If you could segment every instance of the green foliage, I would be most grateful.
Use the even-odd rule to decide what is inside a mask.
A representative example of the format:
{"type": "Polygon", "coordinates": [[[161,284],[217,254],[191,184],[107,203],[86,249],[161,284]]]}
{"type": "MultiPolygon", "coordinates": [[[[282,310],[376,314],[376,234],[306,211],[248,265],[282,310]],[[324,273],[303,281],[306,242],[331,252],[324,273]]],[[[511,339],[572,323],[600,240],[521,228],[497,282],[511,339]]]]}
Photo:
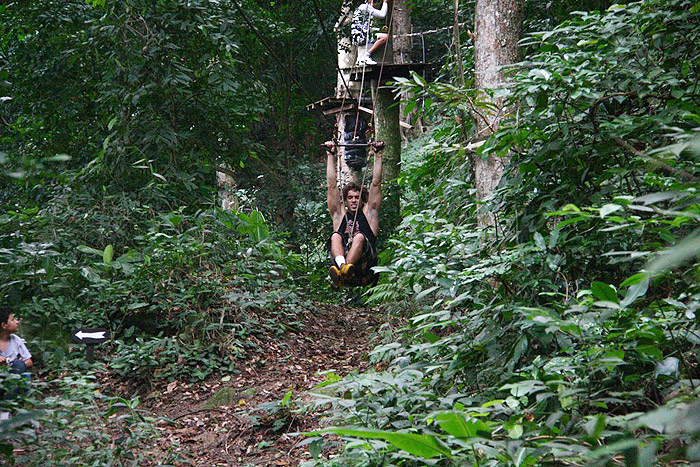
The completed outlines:
{"type": "Polygon", "coordinates": [[[288,431],[297,425],[299,421],[298,414],[304,410],[298,407],[296,403],[292,398],[293,392],[290,390],[285,393],[281,400],[260,404],[252,412],[252,419],[255,425],[263,428],[267,428],[275,432],[288,431]]]}
{"type": "Polygon", "coordinates": [[[48,0],[29,4],[11,4],[2,11],[6,39],[4,57],[7,61],[11,88],[10,114],[18,117],[9,128],[23,135],[11,156],[33,151],[64,153],[73,155],[71,165],[83,167],[85,172],[113,177],[112,182],[134,189],[155,176],[152,183],[180,177],[178,169],[190,168],[193,156],[211,163],[225,151],[241,150],[227,146],[230,141],[246,146],[243,112],[260,112],[259,102],[244,90],[255,83],[237,70],[239,47],[238,26],[229,19],[231,12],[221,5],[207,2],[163,2],[156,4],[139,1],[90,3],[82,1],[58,2],[48,0]],[[39,137],[45,128],[50,130],[51,138],[39,137]],[[39,143],[36,148],[28,146],[32,140],[39,143]]]}
{"type": "Polygon", "coordinates": [[[325,388],[317,403],[333,406],[331,421],[346,441],[343,454],[332,460],[318,460],[314,465],[607,465],[613,462],[648,465],[697,460],[698,428],[694,418],[698,397],[697,349],[700,344],[697,239],[699,226],[698,167],[698,18],[689,1],[651,1],[613,7],[602,13],[578,13],[557,28],[531,34],[524,42],[531,54],[510,72],[513,84],[501,92],[518,104],[518,113],[478,150],[482,155],[511,153],[508,175],[485,207],[496,215],[497,229],[477,227],[470,169],[460,134],[469,129],[453,116],[482,104],[472,101],[472,91],[445,84],[402,79],[401,86],[434,101],[424,117],[442,119],[435,131],[415,150],[417,162],[409,162],[401,178],[409,190],[404,220],[384,255],[382,283],[371,293],[370,302],[387,303],[411,319],[402,339],[375,348],[371,362],[387,366],[384,372],[353,376],[325,388]],[[448,447],[443,456],[435,457],[387,442],[387,432],[434,437],[448,447]],[[359,427],[384,433],[379,441],[354,430],[359,427]]]}
{"type": "Polygon", "coordinates": [[[239,357],[243,355],[221,355],[220,349],[214,344],[204,345],[198,341],[188,343],[179,341],[173,338],[153,338],[146,341],[138,337],[134,344],[129,345],[119,341],[113,342],[116,347],[115,355],[110,362],[110,370],[122,378],[144,384],[148,386],[155,380],[163,379],[168,381],[188,379],[192,381],[201,381],[212,375],[215,371],[219,373],[233,370],[235,365],[231,357],[239,357]]]}
{"type": "Polygon", "coordinates": [[[157,433],[151,424],[155,421],[145,416],[139,407],[139,397],[129,399],[110,397],[101,394],[92,374],[82,375],[65,375],[49,383],[33,383],[31,391],[20,401],[14,401],[10,409],[14,412],[11,419],[1,422],[2,438],[0,442],[3,448],[2,457],[8,465],[21,465],[25,466],[90,464],[109,465],[130,465],[151,462],[155,460],[145,453],[144,447],[150,446],[157,433]],[[103,427],[111,426],[112,432],[108,432],[103,427]],[[115,433],[119,441],[113,442],[115,433]],[[12,447],[19,449],[13,454],[12,447]]]}
{"type": "Polygon", "coordinates": [[[441,442],[438,438],[428,435],[420,435],[409,433],[376,430],[344,428],[329,428],[317,433],[333,433],[341,435],[358,437],[368,439],[380,439],[385,440],[397,448],[419,457],[430,459],[437,456],[442,456],[451,457],[450,452],[441,442]]]}

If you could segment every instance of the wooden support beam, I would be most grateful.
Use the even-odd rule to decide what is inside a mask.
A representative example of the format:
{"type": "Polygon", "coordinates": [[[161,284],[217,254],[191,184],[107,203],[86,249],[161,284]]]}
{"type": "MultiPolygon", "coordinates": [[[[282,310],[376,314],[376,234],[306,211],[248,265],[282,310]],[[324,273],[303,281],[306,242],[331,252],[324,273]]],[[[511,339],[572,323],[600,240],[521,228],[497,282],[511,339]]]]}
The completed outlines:
{"type": "Polygon", "coordinates": [[[377,65],[368,66],[362,67],[353,67],[350,71],[350,81],[362,81],[364,72],[364,79],[379,79],[381,72],[382,85],[387,81],[391,81],[393,77],[405,77],[407,78],[411,76],[411,71],[420,72],[431,64],[425,63],[418,63],[398,64],[384,63],[384,65],[378,63],[377,65]]]}
{"type": "Polygon", "coordinates": [[[354,104],[349,104],[351,105],[346,105],[342,107],[338,107],[327,110],[322,110],[322,113],[326,116],[332,115],[341,112],[345,112],[350,111],[356,109],[356,105],[354,104]]]}
{"type": "MultiPolygon", "coordinates": [[[[319,109],[332,107],[331,108],[339,107],[348,104],[357,104],[357,99],[342,98],[332,97],[327,97],[320,100],[307,105],[306,107],[308,111],[319,109]]],[[[372,107],[372,102],[371,98],[367,97],[362,97],[360,101],[360,105],[367,107],[372,107]]]]}

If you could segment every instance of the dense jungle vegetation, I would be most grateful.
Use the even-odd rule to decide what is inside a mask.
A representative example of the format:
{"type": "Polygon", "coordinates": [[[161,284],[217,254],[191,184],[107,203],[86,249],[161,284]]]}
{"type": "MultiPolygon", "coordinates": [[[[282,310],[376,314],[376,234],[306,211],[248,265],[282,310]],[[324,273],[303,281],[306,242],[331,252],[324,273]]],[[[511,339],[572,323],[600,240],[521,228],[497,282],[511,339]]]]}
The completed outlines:
{"type": "MultiPolygon", "coordinates": [[[[509,69],[510,84],[494,92],[511,102],[513,112],[478,150],[478,156],[498,155],[509,160],[504,178],[491,198],[477,204],[469,144],[476,131],[468,114],[484,105],[473,86],[471,31],[461,30],[462,67],[458,66],[449,29],[429,35],[412,52],[433,64],[426,74],[395,80],[427,131],[410,137],[402,151],[402,217],[395,231],[381,231],[380,283],[371,290],[334,292],[328,287],[325,242],[331,230],[325,199],[325,167],[318,147],[333,131],[328,121],[305,106],[332,93],[335,82],[335,37],[329,38],[342,1],[128,0],[39,0],[2,2],[0,18],[0,299],[23,319],[21,331],[37,361],[32,388],[22,399],[0,401],[15,416],[0,423],[0,456],[17,465],[179,465],[176,458],[149,459],[140,448],[159,435],[139,405],[144,393],[174,381],[206,381],[239,372],[262,344],[257,335],[283,335],[301,326],[297,314],[328,300],[348,307],[367,306],[403,325],[379,329],[369,372],[327,377],[313,403],[327,409],[327,430],[304,434],[310,466],[607,465],[646,466],[700,462],[700,286],[700,3],[694,0],[585,1],[526,2],[520,62],[509,69]],[[70,338],[77,328],[109,328],[112,339],[98,348],[95,363],[70,338]],[[216,173],[219,166],[236,179],[234,211],[218,208],[216,173]],[[105,373],[133,389],[116,395],[100,386],[105,373]],[[127,423],[116,444],[109,430],[96,429],[117,418],[127,423]],[[478,216],[492,212],[495,225],[483,225],[478,216]]],[[[438,0],[409,1],[415,30],[451,26],[454,13],[438,0]]],[[[473,23],[474,3],[462,3],[459,21],[473,23]]]]}

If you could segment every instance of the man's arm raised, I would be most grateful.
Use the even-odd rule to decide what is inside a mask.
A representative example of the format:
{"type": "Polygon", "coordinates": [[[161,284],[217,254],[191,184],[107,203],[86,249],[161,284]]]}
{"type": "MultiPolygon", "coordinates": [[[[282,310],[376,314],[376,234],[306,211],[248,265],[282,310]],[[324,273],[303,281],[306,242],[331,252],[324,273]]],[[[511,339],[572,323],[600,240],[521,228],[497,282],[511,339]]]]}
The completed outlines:
{"type": "Polygon", "coordinates": [[[382,159],[383,151],[385,145],[384,142],[376,142],[372,144],[374,151],[374,161],[372,179],[369,191],[366,216],[371,228],[376,235],[378,232],[378,224],[379,214],[382,198],[382,187],[381,189],[383,165],[382,159]]]}
{"type": "Polygon", "coordinates": [[[340,195],[337,184],[336,151],[337,149],[335,145],[332,141],[326,141],[324,144],[327,156],[327,172],[326,176],[327,180],[327,203],[333,224],[333,229],[337,228],[336,221],[341,218],[343,214],[342,209],[342,204],[340,195]]]}

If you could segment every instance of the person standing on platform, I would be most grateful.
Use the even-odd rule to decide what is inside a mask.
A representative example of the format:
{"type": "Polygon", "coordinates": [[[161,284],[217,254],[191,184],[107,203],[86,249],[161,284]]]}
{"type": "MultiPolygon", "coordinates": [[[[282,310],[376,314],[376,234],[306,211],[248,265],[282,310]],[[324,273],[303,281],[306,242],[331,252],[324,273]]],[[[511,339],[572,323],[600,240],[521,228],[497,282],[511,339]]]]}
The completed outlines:
{"type": "Polygon", "coordinates": [[[375,7],[372,0],[366,0],[366,2],[361,4],[354,12],[351,25],[351,39],[354,46],[371,45],[369,49],[358,61],[358,65],[375,65],[378,63],[370,56],[388,41],[388,33],[377,33],[374,42],[371,37],[371,22],[372,18],[385,19],[388,11],[388,5],[386,0],[383,0],[381,10],[375,7]]]}

